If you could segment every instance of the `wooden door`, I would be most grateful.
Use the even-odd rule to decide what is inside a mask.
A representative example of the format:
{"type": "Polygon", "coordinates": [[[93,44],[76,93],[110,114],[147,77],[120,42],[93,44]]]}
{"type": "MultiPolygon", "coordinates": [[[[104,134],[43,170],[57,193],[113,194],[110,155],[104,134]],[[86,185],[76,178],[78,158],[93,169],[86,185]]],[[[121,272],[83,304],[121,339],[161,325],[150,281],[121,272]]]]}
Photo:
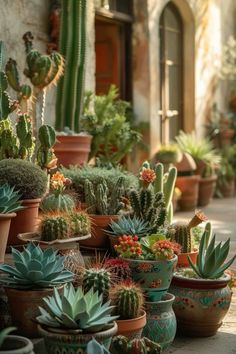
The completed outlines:
{"type": "Polygon", "coordinates": [[[164,9],[160,19],[160,67],[161,79],[160,96],[161,108],[160,112],[161,120],[161,137],[162,143],[166,143],[174,139],[175,137],[183,127],[183,27],[182,20],[177,8],[173,4],[169,3],[164,9]]]}

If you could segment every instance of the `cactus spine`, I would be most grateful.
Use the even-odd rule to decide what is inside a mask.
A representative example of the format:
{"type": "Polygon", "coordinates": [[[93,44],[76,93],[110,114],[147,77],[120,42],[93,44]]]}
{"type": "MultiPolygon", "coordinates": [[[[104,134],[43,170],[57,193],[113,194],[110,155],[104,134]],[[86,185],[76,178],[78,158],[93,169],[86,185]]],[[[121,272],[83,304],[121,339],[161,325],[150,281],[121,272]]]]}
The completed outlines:
{"type": "Polygon", "coordinates": [[[160,345],[159,344],[152,341],[145,337],[143,338],[136,338],[131,340],[124,336],[121,335],[114,337],[112,341],[111,352],[114,354],[118,354],[122,353],[129,354],[162,354],[162,350],[160,345]]]}
{"type": "Polygon", "coordinates": [[[84,212],[83,211],[79,212],[75,211],[69,214],[70,222],[71,226],[73,230],[74,235],[86,235],[90,233],[91,229],[91,224],[89,216],[84,212]]]}
{"type": "Polygon", "coordinates": [[[41,227],[41,239],[44,241],[51,241],[59,239],[65,239],[69,237],[70,235],[70,227],[68,221],[65,217],[61,216],[46,216],[42,222],[41,227]]]}
{"type": "Polygon", "coordinates": [[[56,129],[62,131],[64,127],[68,127],[78,133],[80,128],[79,120],[82,111],[83,101],[85,63],[86,41],[86,0],[73,0],[75,1],[62,0],[60,27],[59,52],[64,56],[66,62],[64,78],[60,81],[57,89],[56,110],[56,129]]]}
{"type": "Polygon", "coordinates": [[[111,302],[115,307],[115,313],[120,316],[120,319],[132,319],[136,318],[140,316],[144,301],[143,293],[140,287],[130,281],[124,281],[112,288],[110,294],[111,302]]]}
{"type": "Polygon", "coordinates": [[[104,268],[99,268],[93,267],[95,268],[84,269],[82,280],[82,285],[85,292],[88,292],[92,287],[96,293],[97,290],[99,294],[103,294],[103,297],[106,297],[108,293],[109,288],[111,285],[111,274],[108,269],[104,268]]]}

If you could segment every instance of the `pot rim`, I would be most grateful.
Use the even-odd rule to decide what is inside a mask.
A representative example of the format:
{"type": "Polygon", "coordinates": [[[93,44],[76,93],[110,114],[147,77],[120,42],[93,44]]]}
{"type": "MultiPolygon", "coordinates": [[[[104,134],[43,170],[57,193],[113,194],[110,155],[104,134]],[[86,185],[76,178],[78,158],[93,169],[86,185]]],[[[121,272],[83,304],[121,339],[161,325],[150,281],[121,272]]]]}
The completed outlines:
{"type": "Polygon", "coordinates": [[[194,254],[198,254],[199,252],[197,249],[196,251],[186,252],[181,252],[177,255],[179,256],[180,255],[187,255],[194,254]]]}
{"type": "Polygon", "coordinates": [[[14,212],[13,213],[9,213],[3,214],[5,213],[0,213],[0,219],[10,219],[16,217],[17,214],[14,212]]]}
{"type": "Polygon", "coordinates": [[[190,288],[197,288],[202,287],[205,289],[223,288],[223,287],[227,286],[227,285],[231,278],[230,275],[224,273],[224,277],[222,277],[218,279],[207,279],[199,278],[201,279],[192,278],[188,278],[184,276],[178,275],[174,273],[172,280],[172,285],[175,286],[190,288]]]}
{"type": "Polygon", "coordinates": [[[69,138],[74,139],[79,137],[80,138],[82,137],[89,138],[91,137],[92,139],[92,135],[85,132],[75,133],[71,135],[65,134],[59,133],[61,132],[56,132],[56,137],[63,137],[63,138],[65,137],[69,139],[69,138]]]}
{"type": "Polygon", "coordinates": [[[175,254],[173,258],[172,259],[162,260],[148,260],[142,259],[144,260],[137,259],[133,259],[121,257],[119,258],[126,260],[126,261],[130,261],[133,262],[133,261],[141,263],[160,263],[160,262],[162,263],[167,261],[172,262],[177,261],[178,257],[176,254],[175,254]]]}
{"type": "Polygon", "coordinates": [[[53,290],[55,286],[57,289],[61,289],[68,283],[63,283],[65,284],[56,285],[51,287],[39,288],[22,288],[12,287],[6,284],[6,285],[3,284],[4,289],[9,290],[13,292],[45,292],[53,290]]]}
{"type": "Polygon", "coordinates": [[[121,216],[117,214],[108,215],[92,214],[87,214],[90,216],[88,217],[100,219],[105,218],[118,218],[121,216]]]}
{"type": "Polygon", "coordinates": [[[189,179],[199,181],[201,176],[199,175],[191,175],[189,176],[177,176],[176,180],[177,179],[182,179],[185,180],[183,179],[191,180],[189,179]]]}
{"type": "Polygon", "coordinates": [[[165,304],[169,302],[173,302],[175,299],[175,295],[174,295],[170,293],[167,293],[163,295],[162,298],[167,296],[170,298],[166,299],[165,299],[157,301],[145,301],[145,304],[151,305],[152,304],[162,304],[166,303],[165,304]]]}
{"type": "Polygon", "coordinates": [[[36,203],[40,203],[42,198],[36,198],[32,199],[24,199],[20,200],[21,203],[32,204],[36,203]]]}
{"type": "Polygon", "coordinates": [[[217,176],[216,175],[212,175],[212,176],[205,177],[201,177],[200,179],[200,183],[206,182],[215,181],[217,180],[217,176]]]}
{"type": "Polygon", "coordinates": [[[0,348],[0,354],[3,353],[8,354],[6,353],[13,354],[20,354],[22,353],[22,349],[26,349],[32,351],[33,351],[33,345],[30,339],[27,338],[22,336],[14,335],[7,335],[6,339],[13,341],[21,342],[22,343],[22,347],[21,348],[5,350],[6,349],[2,350],[0,348]]]}
{"type": "MultiPolygon", "coordinates": [[[[146,314],[145,310],[141,310],[141,315],[138,317],[130,319],[118,319],[114,320],[119,324],[120,323],[126,323],[126,324],[130,323],[132,326],[132,323],[140,321],[146,318],[146,314]]],[[[138,327],[140,327],[139,325],[138,327]]],[[[146,323],[146,320],[145,321],[146,323]]]]}

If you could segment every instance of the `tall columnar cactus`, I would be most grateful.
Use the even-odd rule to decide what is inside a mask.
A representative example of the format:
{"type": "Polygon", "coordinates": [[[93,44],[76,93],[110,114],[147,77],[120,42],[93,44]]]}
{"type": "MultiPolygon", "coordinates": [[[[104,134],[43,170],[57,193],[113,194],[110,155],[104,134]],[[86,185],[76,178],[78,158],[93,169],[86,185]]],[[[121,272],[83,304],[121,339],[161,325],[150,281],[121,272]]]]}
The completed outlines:
{"type": "Polygon", "coordinates": [[[82,285],[85,292],[85,293],[89,291],[92,287],[95,293],[97,291],[99,295],[103,294],[104,297],[106,297],[108,293],[108,291],[111,285],[111,274],[108,269],[102,267],[100,268],[92,267],[88,269],[84,269],[82,277],[82,285]]]}
{"type": "Polygon", "coordinates": [[[115,306],[115,313],[120,316],[120,319],[132,319],[136,318],[140,316],[144,301],[143,293],[140,287],[130,281],[123,281],[112,288],[110,292],[111,303],[115,306]]]}
{"type": "Polygon", "coordinates": [[[68,127],[74,131],[79,133],[80,126],[79,119],[82,112],[84,85],[85,62],[86,42],[86,0],[73,0],[75,1],[61,0],[61,7],[60,32],[59,46],[59,50],[65,59],[65,74],[63,78],[59,83],[57,90],[56,109],[56,129],[62,131],[64,127],[68,127]]]}
{"type": "Polygon", "coordinates": [[[31,122],[30,117],[25,114],[18,117],[18,121],[16,125],[16,134],[19,141],[19,149],[18,156],[22,159],[26,159],[30,160],[32,156],[34,149],[34,139],[32,130],[32,126],[31,122]]]}
{"type": "Polygon", "coordinates": [[[162,350],[160,345],[159,344],[152,341],[145,337],[141,338],[130,339],[124,336],[118,335],[120,336],[115,336],[112,341],[111,352],[114,354],[118,354],[122,353],[129,354],[162,354],[162,350]]]}
{"type": "Polygon", "coordinates": [[[49,215],[44,218],[41,225],[41,239],[44,241],[51,241],[59,239],[65,239],[69,237],[70,235],[70,226],[68,220],[64,217],[59,215],[51,216],[49,215]]]}
{"type": "Polygon", "coordinates": [[[39,128],[38,133],[38,137],[40,145],[39,146],[37,152],[37,162],[39,166],[43,169],[48,170],[56,165],[57,161],[56,157],[54,153],[53,146],[55,144],[56,138],[55,129],[48,125],[43,125],[39,128]]]}

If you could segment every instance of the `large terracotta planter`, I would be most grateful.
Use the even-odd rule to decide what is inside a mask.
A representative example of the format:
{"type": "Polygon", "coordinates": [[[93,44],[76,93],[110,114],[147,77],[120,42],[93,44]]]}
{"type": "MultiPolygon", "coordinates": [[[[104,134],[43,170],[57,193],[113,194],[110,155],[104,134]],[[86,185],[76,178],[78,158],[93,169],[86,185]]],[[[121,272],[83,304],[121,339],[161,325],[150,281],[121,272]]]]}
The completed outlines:
{"type": "Polygon", "coordinates": [[[69,331],[63,331],[59,329],[53,329],[53,331],[45,327],[38,325],[38,329],[40,334],[44,337],[45,341],[45,345],[48,353],[53,354],[72,354],[70,353],[87,354],[86,348],[89,341],[94,338],[108,349],[109,349],[111,342],[112,337],[117,333],[117,325],[115,321],[109,329],[96,333],[92,333],[82,334],[75,331],[73,333],[69,331]]]}
{"type": "Polygon", "coordinates": [[[168,293],[163,296],[161,300],[157,302],[146,302],[145,306],[147,313],[147,323],[143,331],[143,335],[151,340],[160,344],[163,351],[169,348],[175,337],[176,331],[176,318],[172,306],[175,298],[173,294],[168,293]]]}
{"type": "Polygon", "coordinates": [[[224,129],[220,131],[220,139],[221,147],[225,146],[226,145],[230,145],[232,143],[232,139],[234,135],[235,134],[233,129],[229,128],[228,129],[224,129]]]}
{"type": "Polygon", "coordinates": [[[130,340],[135,338],[139,338],[142,336],[142,332],[144,327],[146,324],[146,312],[144,311],[143,310],[141,316],[133,319],[129,319],[123,320],[120,319],[116,320],[116,321],[118,328],[117,335],[122,335],[128,337],[130,340]]]}
{"type": "Polygon", "coordinates": [[[16,217],[12,220],[9,233],[8,242],[7,246],[19,245],[19,243],[22,244],[17,237],[18,234],[23,233],[32,232],[36,231],[38,224],[38,214],[39,206],[41,199],[30,199],[28,200],[22,200],[21,205],[25,208],[20,210],[16,213],[16,217]]]}
{"type": "Polygon", "coordinates": [[[190,257],[194,265],[195,264],[196,264],[197,257],[198,253],[198,251],[191,251],[193,252],[185,253],[179,253],[178,256],[178,260],[177,267],[189,267],[188,255],[190,257]]]}
{"type": "Polygon", "coordinates": [[[108,249],[109,247],[109,238],[105,231],[111,221],[115,221],[119,219],[120,215],[95,215],[93,214],[89,215],[90,219],[91,219],[92,227],[91,233],[92,237],[86,240],[82,240],[80,241],[80,245],[85,247],[98,248],[108,249]]]}
{"type": "Polygon", "coordinates": [[[180,199],[179,199],[178,203],[180,207],[181,211],[182,210],[188,211],[195,210],[198,201],[199,185],[200,176],[198,175],[194,175],[190,176],[178,176],[176,180],[176,187],[180,189],[181,193],[180,199]]]}
{"type": "Polygon", "coordinates": [[[57,141],[54,147],[54,152],[58,160],[58,165],[62,165],[69,168],[69,165],[81,165],[85,164],[88,160],[88,155],[89,155],[92,136],[86,134],[82,135],[57,135],[57,141]]]}
{"type": "Polygon", "coordinates": [[[234,196],[235,190],[235,182],[234,178],[233,178],[226,180],[224,184],[220,185],[219,184],[219,189],[221,193],[224,198],[228,198],[234,196]]]}
{"type": "Polygon", "coordinates": [[[175,275],[172,280],[172,283],[169,291],[175,295],[175,299],[173,307],[177,320],[178,331],[184,335],[200,337],[205,337],[214,335],[222,324],[222,321],[228,310],[231,302],[232,292],[228,285],[230,279],[230,275],[226,275],[220,279],[213,280],[201,279],[192,279],[175,275]]]}
{"type": "Polygon", "coordinates": [[[7,244],[10,227],[11,221],[12,218],[16,217],[16,213],[11,213],[7,214],[0,214],[0,233],[1,231],[0,240],[0,263],[4,262],[4,258],[7,244]]]}
{"type": "Polygon", "coordinates": [[[28,339],[24,337],[12,335],[8,335],[4,341],[4,342],[0,350],[0,354],[34,354],[33,347],[33,343],[28,339]]]}
{"type": "Polygon", "coordinates": [[[170,260],[159,260],[151,261],[145,260],[125,259],[129,264],[130,270],[131,268],[132,279],[140,285],[146,293],[148,301],[159,301],[168,291],[177,262],[177,257],[176,255],[170,260]]]}
{"type": "Polygon", "coordinates": [[[213,197],[215,189],[217,176],[209,176],[211,177],[201,178],[200,177],[199,185],[198,204],[200,206],[205,206],[209,204],[213,197]]]}
{"type": "Polygon", "coordinates": [[[43,304],[42,298],[53,294],[53,289],[49,288],[37,290],[24,290],[9,288],[5,288],[8,300],[9,308],[13,324],[17,328],[17,332],[21,335],[31,338],[35,338],[39,337],[37,326],[35,319],[39,314],[38,306],[42,306],[43,304]]]}

